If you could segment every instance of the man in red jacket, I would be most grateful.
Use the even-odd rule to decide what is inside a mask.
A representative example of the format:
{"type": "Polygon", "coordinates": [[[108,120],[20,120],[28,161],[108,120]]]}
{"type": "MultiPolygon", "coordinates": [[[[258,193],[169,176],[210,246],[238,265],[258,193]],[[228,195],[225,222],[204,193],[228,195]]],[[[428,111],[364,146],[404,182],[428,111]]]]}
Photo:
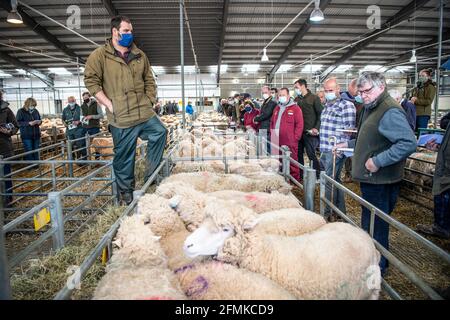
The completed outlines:
{"type": "MultiPolygon", "coordinates": [[[[281,146],[285,145],[289,147],[293,159],[298,161],[298,143],[302,136],[304,124],[303,123],[303,115],[300,108],[291,97],[288,88],[282,88],[279,93],[278,105],[275,107],[271,121],[271,140],[273,144],[281,146]]],[[[291,175],[300,182],[300,171],[298,167],[292,164],[291,163],[290,168],[291,175]]]]}

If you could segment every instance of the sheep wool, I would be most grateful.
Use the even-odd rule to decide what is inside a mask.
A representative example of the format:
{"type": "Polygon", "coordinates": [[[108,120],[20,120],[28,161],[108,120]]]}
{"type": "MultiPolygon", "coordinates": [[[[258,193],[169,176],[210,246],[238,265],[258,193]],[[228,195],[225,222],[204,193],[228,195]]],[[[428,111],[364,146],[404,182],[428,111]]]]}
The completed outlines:
{"type": "Polygon", "coordinates": [[[232,262],[251,271],[261,273],[279,284],[300,299],[378,299],[381,278],[379,266],[380,254],[376,249],[370,236],[362,230],[345,223],[331,223],[323,226],[310,233],[295,237],[289,237],[274,235],[266,235],[251,230],[256,218],[250,213],[237,208],[230,207],[224,208],[220,202],[209,203],[205,209],[207,216],[204,223],[206,227],[232,226],[235,232],[234,236],[226,240],[218,255],[218,260],[232,262]]]}

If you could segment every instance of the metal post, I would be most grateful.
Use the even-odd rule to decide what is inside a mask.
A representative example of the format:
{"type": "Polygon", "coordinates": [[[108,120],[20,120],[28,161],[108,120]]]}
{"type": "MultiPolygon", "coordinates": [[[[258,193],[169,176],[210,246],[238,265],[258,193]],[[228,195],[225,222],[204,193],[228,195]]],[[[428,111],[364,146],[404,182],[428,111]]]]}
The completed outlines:
{"type": "Polygon", "coordinates": [[[120,205],[119,204],[119,195],[117,183],[114,170],[112,166],[111,168],[111,172],[112,188],[112,192],[114,204],[116,206],[120,205]]]}
{"type": "Polygon", "coordinates": [[[54,234],[52,235],[53,241],[53,250],[61,250],[64,246],[64,228],[63,209],[61,192],[51,192],[48,194],[48,198],[51,202],[50,209],[52,229],[54,230],[54,234]]]}
{"type": "Polygon", "coordinates": [[[434,107],[434,125],[436,129],[437,127],[437,116],[439,105],[440,80],[440,74],[441,74],[440,70],[442,62],[441,63],[442,55],[442,43],[443,23],[443,19],[444,1],[440,0],[440,14],[439,33],[438,38],[439,36],[438,57],[436,73],[436,84],[437,82],[436,91],[436,95],[434,107]]]}
{"type": "MultiPolygon", "coordinates": [[[[72,161],[73,159],[72,145],[72,141],[68,139],[67,140],[67,156],[68,160],[72,161]]],[[[69,168],[69,177],[73,177],[73,163],[70,163],[68,164],[69,168]]]]}
{"type": "Polygon", "coordinates": [[[369,230],[370,234],[370,235],[373,239],[374,235],[374,231],[375,217],[375,208],[372,207],[371,209],[370,224],[369,230]]]}
{"type": "Polygon", "coordinates": [[[195,80],[195,87],[196,91],[195,106],[197,112],[199,111],[198,108],[199,107],[198,104],[198,100],[197,102],[198,98],[198,71],[199,71],[196,67],[195,80]]]}
{"type": "Polygon", "coordinates": [[[304,172],[304,178],[303,185],[304,197],[305,209],[307,210],[314,211],[315,186],[317,178],[316,177],[316,170],[309,168],[305,167],[304,172]]]}
{"type": "Polygon", "coordinates": [[[179,10],[180,30],[180,49],[181,71],[181,80],[182,102],[182,120],[183,128],[187,127],[186,126],[185,105],[185,97],[184,68],[184,7],[184,0],[180,0],[179,10]]]}
{"type": "Polygon", "coordinates": [[[86,155],[86,160],[91,160],[90,142],[90,136],[87,132],[85,138],[86,155]]]}
{"type": "MultiPolygon", "coordinates": [[[[9,273],[9,268],[7,258],[5,243],[5,235],[3,231],[4,219],[4,201],[3,203],[4,197],[3,194],[0,198],[0,300],[7,300],[11,299],[11,291],[9,273]]],[[[4,165],[2,162],[0,165],[0,193],[5,193],[5,183],[3,179],[4,173],[4,165]]],[[[3,156],[0,155],[0,161],[2,160],[3,156]]]]}
{"type": "Polygon", "coordinates": [[[56,177],[55,162],[53,162],[51,163],[52,175],[52,187],[53,191],[56,191],[56,186],[57,182],[56,177]]]}
{"type": "Polygon", "coordinates": [[[325,192],[326,188],[325,179],[325,172],[322,171],[320,174],[320,196],[319,194],[320,199],[319,204],[320,202],[320,215],[323,217],[325,217],[325,205],[322,199],[323,198],[325,198],[325,192]]]}
{"type": "MultiPolygon", "coordinates": [[[[145,193],[141,190],[137,190],[133,191],[133,199],[136,199],[138,202],[139,200],[144,194],[145,193]]],[[[138,206],[135,206],[135,214],[138,214],[138,206]]]]}

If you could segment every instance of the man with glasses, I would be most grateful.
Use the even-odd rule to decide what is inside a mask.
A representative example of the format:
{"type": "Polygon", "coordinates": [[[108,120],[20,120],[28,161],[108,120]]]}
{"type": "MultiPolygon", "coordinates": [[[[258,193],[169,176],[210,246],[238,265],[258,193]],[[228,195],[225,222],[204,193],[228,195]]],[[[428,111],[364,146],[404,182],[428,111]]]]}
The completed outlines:
{"type": "MultiPolygon", "coordinates": [[[[340,88],[337,82],[336,78],[329,78],[323,83],[325,97],[327,102],[320,118],[320,146],[321,156],[320,161],[323,168],[327,175],[331,177],[338,182],[340,182],[341,171],[345,161],[345,155],[342,153],[336,156],[335,163],[333,158],[332,149],[337,143],[345,143],[350,140],[350,136],[341,130],[354,129],[356,125],[356,110],[354,104],[340,97],[340,88]]],[[[333,197],[333,204],[342,212],[346,213],[344,194],[336,188],[334,188],[333,197]]],[[[325,214],[329,220],[334,221],[336,215],[331,215],[331,210],[328,206],[325,211],[325,214]]],[[[327,199],[331,199],[331,186],[327,185],[326,190],[326,195],[327,199]]]]}
{"type": "MultiPolygon", "coordinates": [[[[381,73],[373,72],[363,72],[358,79],[357,85],[364,104],[359,125],[357,138],[337,146],[355,148],[354,153],[352,171],[353,180],[360,182],[361,193],[364,199],[384,212],[390,215],[394,209],[399,193],[400,183],[403,178],[404,168],[407,157],[415,151],[417,146],[414,134],[410,127],[403,109],[388,93],[385,78],[381,73]]],[[[375,217],[374,230],[374,237],[384,248],[389,249],[389,225],[379,217],[375,217]]],[[[370,210],[363,206],[361,224],[366,231],[370,231],[370,210]]],[[[388,261],[382,256],[380,263],[382,275],[384,275],[388,266],[388,261]]]]}

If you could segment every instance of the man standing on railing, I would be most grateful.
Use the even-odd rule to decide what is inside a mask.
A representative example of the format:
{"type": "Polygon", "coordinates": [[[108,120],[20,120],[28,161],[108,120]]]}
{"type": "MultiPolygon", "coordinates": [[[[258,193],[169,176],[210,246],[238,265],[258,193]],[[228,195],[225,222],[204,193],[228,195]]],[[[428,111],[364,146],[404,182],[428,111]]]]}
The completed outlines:
{"type": "MultiPolygon", "coordinates": [[[[410,127],[403,109],[388,93],[385,78],[381,73],[373,72],[363,72],[360,76],[357,83],[359,92],[363,100],[364,104],[358,129],[357,139],[336,146],[354,148],[354,154],[352,168],[352,174],[353,180],[360,182],[362,198],[378,208],[389,216],[394,209],[399,194],[400,184],[404,174],[404,168],[407,157],[416,151],[417,144],[414,134],[410,127]]],[[[384,248],[389,249],[389,224],[379,217],[375,217],[374,232],[374,237],[384,248]]],[[[361,224],[364,229],[369,232],[371,211],[362,205],[362,217],[361,224]]],[[[388,262],[383,255],[380,262],[382,276],[386,272],[388,262]]]]}
{"type": "MultiPolygon", "coordinates": [[[[288,147],[291,153],[291,158],[297,161],[298,159],[298,143],[302,136],[303,130],[303,117],[301,109],[293,100],[290,95],[288,88],[281,88],[279,94],[279,98],[278,105],[275,107],[271,121],[271,142],[279,147],[286,146],[288,147]]],[[[296,180],[300,182],[300,168],[292,163],[290,165],[290,173],[296,180]]],[[[281,151],[272,149],[272,154],[280,154],[281,151]]]]}
{"type": "MultiPolygon", "coordinates": [[[[14,155],[13,145],[11,137],[17,133],[19,129],[19,125],[13,112],[9,107],[9,103],[3,100],[3,92],[0,88],[0,155],[4,158],[10,157],[14,155]]],[[[12,187],[13,185],[11,180],[5,180],[5,187],[4,192],[8,193],[12,193],[12,187]]],[[[7,175],[11,173],[11,167],[9,163],[4,165],[3,175],[7,175]]],[[[12,200],[12,196],[5,196],[4,199],[4,205],[6,208],[12,200]]]]}
{"type": "MultiPolygon", "coordinates": [[[[347,142],[350,138],[350,135],[343,132],[340,130],[354,129],[356,125],[356,110],[354,104],[340,97],[340,88],[337,82],[336,78],[329,78],[323,84],[325,96],[327,102],[321,115],[320,136],[320,146],[321,156],[320,160],[323,168],[328,176],[341,183],[341,171],[346,158],[343,154],[336,155],[335,164],[332,149],[335,144],[347,142]]],[[[327,184],[326,189],[326,195],[327,199],[333,199],[333,204],[341,211],[345,214],[346,210],[344,195],[342,191],[327,184]],[[331,190],[334,189],[333,196],[331,198],[331,190]]],[[[326,207],[325,214],[330,220],[334,220],[336,216],[332,212],[331,208],[326,207]]]]}
{"type": "Polygon", "coordinates": [[[132,203],[135,178],[134,172],[137,137],[148,141],[147,150],[147,161],[145,177],[146,182],[161,162],[166,142],[167,130],[154,112],[153,107],[156,103],[156,85],[147,56],[133,42],[133,29],[130,19],[124,16],[116,16],[111,19],[111,29],[112,37],[107,40],[106,44],[96,49],[89,57],[85,68],[84,77],[85,84],[90,93],[95,96],[98,102],[106,107],[106,111],[114,143],[114,153],[113,166],[121,202],[127,204],[132,203]]]}
{"type": "Polygon", "coordinates": [[[102,109],[100,105],[98,105],[96,100],[91,96],[89,92],[84,92],[82,98],[83,96],[83,104],[81,105],[83,120],[83,127],[85,130],[85,132],[91,136],[96,134],[100,132],[100,120],[104,117],[102,109]]]}
{"type": "Polygon", "coordinates": [[[85,142],[84,135],[85,137],[85,130],[82,126],[81,120],[82,116],[81,108],[76,102],[75,97],[71,96],[68,99],[68,105],[63,109],[62,116],[62,120],[66,127],[66,136],[69,141],[73,140],[72,149],[76,154],[78,159],[85,160],[86,155],[85,142]]]}
{"type": "Polygon", "coordinates": [[[446,130],[444,137],[440,145],[435,143],[435,141],[431,141],[426,145],[427,149],[438,152],[433,182],[433,187],[432,191],[434,198],[434,223],[430,226],[421,224],[417,225],[417,230],[425,234],[445,239],[450,239],[450,127],[449,123],[450,117],[450,112],[442,118],[440,123],[441,129],[446,130]]]}

